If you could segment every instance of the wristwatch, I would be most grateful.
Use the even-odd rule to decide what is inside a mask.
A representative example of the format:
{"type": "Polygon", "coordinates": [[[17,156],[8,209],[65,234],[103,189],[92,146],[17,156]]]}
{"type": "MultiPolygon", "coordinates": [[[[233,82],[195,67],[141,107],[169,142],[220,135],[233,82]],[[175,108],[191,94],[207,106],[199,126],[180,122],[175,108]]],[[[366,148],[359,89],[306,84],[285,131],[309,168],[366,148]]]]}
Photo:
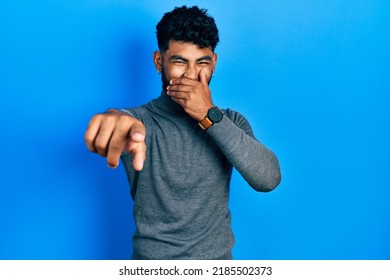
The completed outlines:
{"type": "Polygon", "coordinates": [[[205,118],[198,123],[200,127],[204,130],[206,130],[213,125],[221,121],[223,117],[223,112],[220,108],[216,107],[213,107],[209,109],[207,114],[205,118]]]}

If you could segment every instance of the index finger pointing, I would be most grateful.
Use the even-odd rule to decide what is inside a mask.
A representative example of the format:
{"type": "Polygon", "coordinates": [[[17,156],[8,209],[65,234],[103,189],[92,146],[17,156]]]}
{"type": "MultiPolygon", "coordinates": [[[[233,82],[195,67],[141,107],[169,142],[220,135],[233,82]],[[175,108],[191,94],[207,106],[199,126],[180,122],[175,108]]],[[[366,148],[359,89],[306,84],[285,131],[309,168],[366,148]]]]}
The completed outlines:
{"type": "Polygon", "coordinates": [[[132,118],[129,123],[129,118],[122,118],[122,122],[117,123],[117,124],[110,140],[107,155],[107,162],[110,167],[114,168],[119,165],[119,160],[121,155],[124,150],[130,152],[130,147],[135,143],[142,143],[145,138],[145,130],[143,124],[137,120],[132,118]]]}

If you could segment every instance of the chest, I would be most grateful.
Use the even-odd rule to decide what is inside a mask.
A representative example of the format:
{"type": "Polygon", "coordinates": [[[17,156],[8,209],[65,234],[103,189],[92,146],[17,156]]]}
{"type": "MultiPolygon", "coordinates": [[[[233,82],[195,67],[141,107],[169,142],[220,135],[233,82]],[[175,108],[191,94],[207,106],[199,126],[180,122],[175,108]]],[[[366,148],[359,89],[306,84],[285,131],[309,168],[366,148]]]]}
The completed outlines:
{"type": "Polygon", "coordinates": [[[153,116],[145,123],[147,134],[146,138],[147,152],[147,163],[152,166],[157,165],[159,169],[163,169],[164,174],[174,172],[177,176],[178,172],[185,176],[191,177],[198,174],[202,174],[206,170],[220,170],[226,168],[227,160],[208,134],[199,127],[197,122],[191,118],[181,117],[172,117],[153,116]]]}

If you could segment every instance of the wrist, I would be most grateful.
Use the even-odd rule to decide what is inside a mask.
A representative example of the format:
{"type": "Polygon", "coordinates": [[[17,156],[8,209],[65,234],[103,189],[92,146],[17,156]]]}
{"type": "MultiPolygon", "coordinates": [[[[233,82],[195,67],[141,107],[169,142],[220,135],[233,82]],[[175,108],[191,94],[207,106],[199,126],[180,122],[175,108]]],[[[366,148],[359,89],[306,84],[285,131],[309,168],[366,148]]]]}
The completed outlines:
{"type": "Polygon", "coordinates": [[[205,105],[204,107],[198,108],[195,112],[194,110],[191,116],[194,119],[198,122],[202,121],[207,115],[209,110],[213,107],[215,107],[216,106],[212,103],[208,104],[210,105],[205,105]]]}
{"type": "Polygon", "coordinates": [[[221,121],[223,117],[223,111],[218,107],[214,106],[209,109],[206,115],[203,119],[198,122],[199,126],[204,130],[206,130],[215,124],[221,121]]]}

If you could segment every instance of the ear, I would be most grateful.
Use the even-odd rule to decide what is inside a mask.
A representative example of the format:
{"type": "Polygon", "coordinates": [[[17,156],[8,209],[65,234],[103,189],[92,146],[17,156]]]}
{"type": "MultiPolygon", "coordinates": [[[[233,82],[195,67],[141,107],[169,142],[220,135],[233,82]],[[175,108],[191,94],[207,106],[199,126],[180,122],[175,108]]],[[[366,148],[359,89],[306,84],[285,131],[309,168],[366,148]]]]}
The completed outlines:
{"type": "Polygon", "coordinates": [[[217,62],[217,55],[218,54],[214,53],[213,54],[212,60],[213,64],[212,75],[215,71],[215,70],[217,62]]]}
{"type": "Polygon", "coordinates": [[[160,52],[159,51],[155,51],[153,54],[153,61],[157,71],[158,72],[160,73],[162,69],[162,56],[160,52]]]}

